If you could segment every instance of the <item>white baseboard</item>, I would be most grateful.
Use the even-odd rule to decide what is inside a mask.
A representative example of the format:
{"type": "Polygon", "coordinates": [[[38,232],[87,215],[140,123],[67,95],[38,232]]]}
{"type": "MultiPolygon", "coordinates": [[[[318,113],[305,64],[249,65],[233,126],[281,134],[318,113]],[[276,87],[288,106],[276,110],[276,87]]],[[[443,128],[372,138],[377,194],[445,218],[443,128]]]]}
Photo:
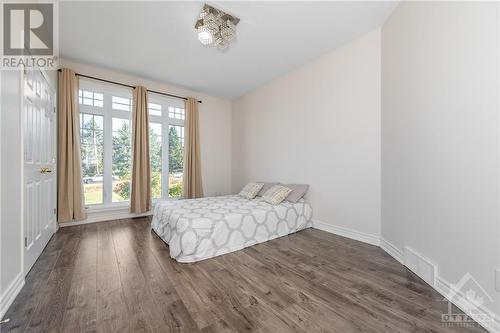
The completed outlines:
{"type": "Polygon", "coordinates": [[[127,208],[126,210],[118,210],[98,212],[93,212],[88,214],[88,218],[86,220],[70,222],[59,223],[59,227],[68,227],[87,224],[100,222],[104,222],[114,220],[125,219],[137,217],[141,217],[148,216],[152,215],[152,212],[149,212],[141,214],[129,213],[127,208]]]}
{"type": "MultiPolygon", "coordinates": [[[[420,254],[408,248],[406,252],[413,252],[417,257],[417,265],[412,265],[410,256],[405,260],[405,252],[394,245],[386,239],[354,230],[325,223],[317,220],[313,220],[313,227],[317,229],[332,233],[369,244],[380,246],[386,252],[401,264],[405,266],[417,275],[427,279],[430,286],[443,296],[445,300],[452,290],[453,286],[440,276],[436,266],[430,259],[422,257],[420,254]],[[433,271],[435,275],[430,274],[426,277],[426,273],[431,269],[424,269],[433,266],[433,271]],[[423,265],[423,271],[417,268],[423,265]]],[[[468,310],[472,308],[470,302],[463,293],[456,291],[455,297],[449,300],[465,313],[487,330],[492,333],[500,333],[500,318],[494,314],[492,310],[483,306],[478,310],[487,315],[487,318],[494,318],[494,321],[489,320],[484,320],[485,316],[480,316],[468,310]]]]}
{"type": "Polygon", "coordinates": [[[404,265],[403,254],[403,252],[391,243],[385,239],[381,237],[380,242],[380,247],[391,256],[400,263],[404,265]]]}
{"type": "Polygon", "coordinates": [[[454,286],[443,278],[439,276],[437,276],[434,289],[442,295],[444,299],[446,298],[466,314],[473,319],[489,332],[494,333],[500,333],[500,319],[492,310],[482,305],[477,309],[482,313],[487,315],[485,317],[472,312],[469,310],[476,308],[476,305],[472,304],[469,300],[463,293],[461,290],[457,290],[454,286]],[[450,299],[450,294],[453,294],[453,299],[450,299]]]}
{"type": "Polygon", "coordinates": [[[351,229],[330,224],[316,220],[313,220],[313,228],[321,230],[352,239],[373,245],[378,246],[380,245],[379,236],[372,235],[351,229]]]}
{"type": "Polygon", "coordinates": [[[0,318],[3,319],[3,317],[21,290],[25,283],[23,272],[20,272],[3,293],[0,297],[0,318]]]}

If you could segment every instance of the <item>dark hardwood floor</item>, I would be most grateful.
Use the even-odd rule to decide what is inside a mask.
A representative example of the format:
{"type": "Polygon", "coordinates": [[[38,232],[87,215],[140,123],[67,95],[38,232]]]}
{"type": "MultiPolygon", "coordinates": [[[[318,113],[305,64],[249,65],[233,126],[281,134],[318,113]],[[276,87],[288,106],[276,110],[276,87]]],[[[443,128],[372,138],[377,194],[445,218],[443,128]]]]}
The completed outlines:
{"type": "Polygon", "coordinates": [[[320,231],[311,229],[236,252],[193,264],[180,264],[170,259],[168,248],[149,228],[150,218],[143,218],[62,228],[53,237],[27,277],[26,284],[6,315],[11,321],[1,326],[1,332],[240,332],[248,331],[265,332],[340,332],[485,332],[480,328],[442,327],[441,314],[447,307],[441,296],[379,248],[320,231]]]}

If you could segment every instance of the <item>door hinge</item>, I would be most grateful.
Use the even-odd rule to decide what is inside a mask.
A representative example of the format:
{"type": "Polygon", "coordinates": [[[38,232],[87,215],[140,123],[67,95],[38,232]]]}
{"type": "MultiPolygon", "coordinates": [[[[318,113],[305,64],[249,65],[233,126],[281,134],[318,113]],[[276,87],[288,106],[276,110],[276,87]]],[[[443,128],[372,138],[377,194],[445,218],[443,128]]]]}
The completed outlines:
{"type": "Polygon", "coordinates": [[[25,237],[24,240],[24,246],[27,247],[27,237],[25,237]]]}
{"type": "Polygon", "coordinates": [[[53,214],[56,215],[56,208],[53,209],[53,214]]]}

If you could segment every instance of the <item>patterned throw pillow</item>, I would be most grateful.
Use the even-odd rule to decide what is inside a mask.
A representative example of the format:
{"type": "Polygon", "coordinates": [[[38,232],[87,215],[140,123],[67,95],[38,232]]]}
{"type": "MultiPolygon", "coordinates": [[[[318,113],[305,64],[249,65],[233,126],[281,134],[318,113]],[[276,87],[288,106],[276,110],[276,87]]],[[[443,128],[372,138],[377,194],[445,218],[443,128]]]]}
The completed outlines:
{"type": "Polygon", "coordinates": [[[246,185],[239,194],[241,196],[247,199],[254,199],[257,195],[264,185],[263,183],[257,183],[251,182],[246,185]]]}
{"type": "Polygon", "coordinates": [[[291,189],[284,186],[278,185],[274,185],[262,196],[263,200],[269,203],[274,205],[278,205],[280,203],[289,195],[292,190],[291,189]]]}
{"type": "Polygon", "coordinates": [[[262,197],[271,187],[275,185],[279,185],[279,183],[277,182],[263,182],[263,184],[264,184],[262,188],[257,195],[262,197]]]}

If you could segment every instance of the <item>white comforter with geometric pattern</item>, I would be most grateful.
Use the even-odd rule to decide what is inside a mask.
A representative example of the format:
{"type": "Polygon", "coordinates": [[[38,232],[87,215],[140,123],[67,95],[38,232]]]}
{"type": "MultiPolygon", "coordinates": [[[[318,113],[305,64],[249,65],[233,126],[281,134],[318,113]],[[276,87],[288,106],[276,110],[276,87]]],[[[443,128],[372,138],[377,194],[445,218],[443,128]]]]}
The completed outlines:
{"type": "Polygon", "coordinates": [[[283,202],[278,205],[272,205],[263,201],[260,197],[252,200],[245,199],[236,195],[225,196],[186,200],[175,200],[157,203],[155,207],[152,222],[152,228],[170,247],[170,256],[180,262],[195,262],[242,249],[263,242],[293,233],[311,226],[312,210],[310,204],[301,199],[298,203],[283,202]]]}

